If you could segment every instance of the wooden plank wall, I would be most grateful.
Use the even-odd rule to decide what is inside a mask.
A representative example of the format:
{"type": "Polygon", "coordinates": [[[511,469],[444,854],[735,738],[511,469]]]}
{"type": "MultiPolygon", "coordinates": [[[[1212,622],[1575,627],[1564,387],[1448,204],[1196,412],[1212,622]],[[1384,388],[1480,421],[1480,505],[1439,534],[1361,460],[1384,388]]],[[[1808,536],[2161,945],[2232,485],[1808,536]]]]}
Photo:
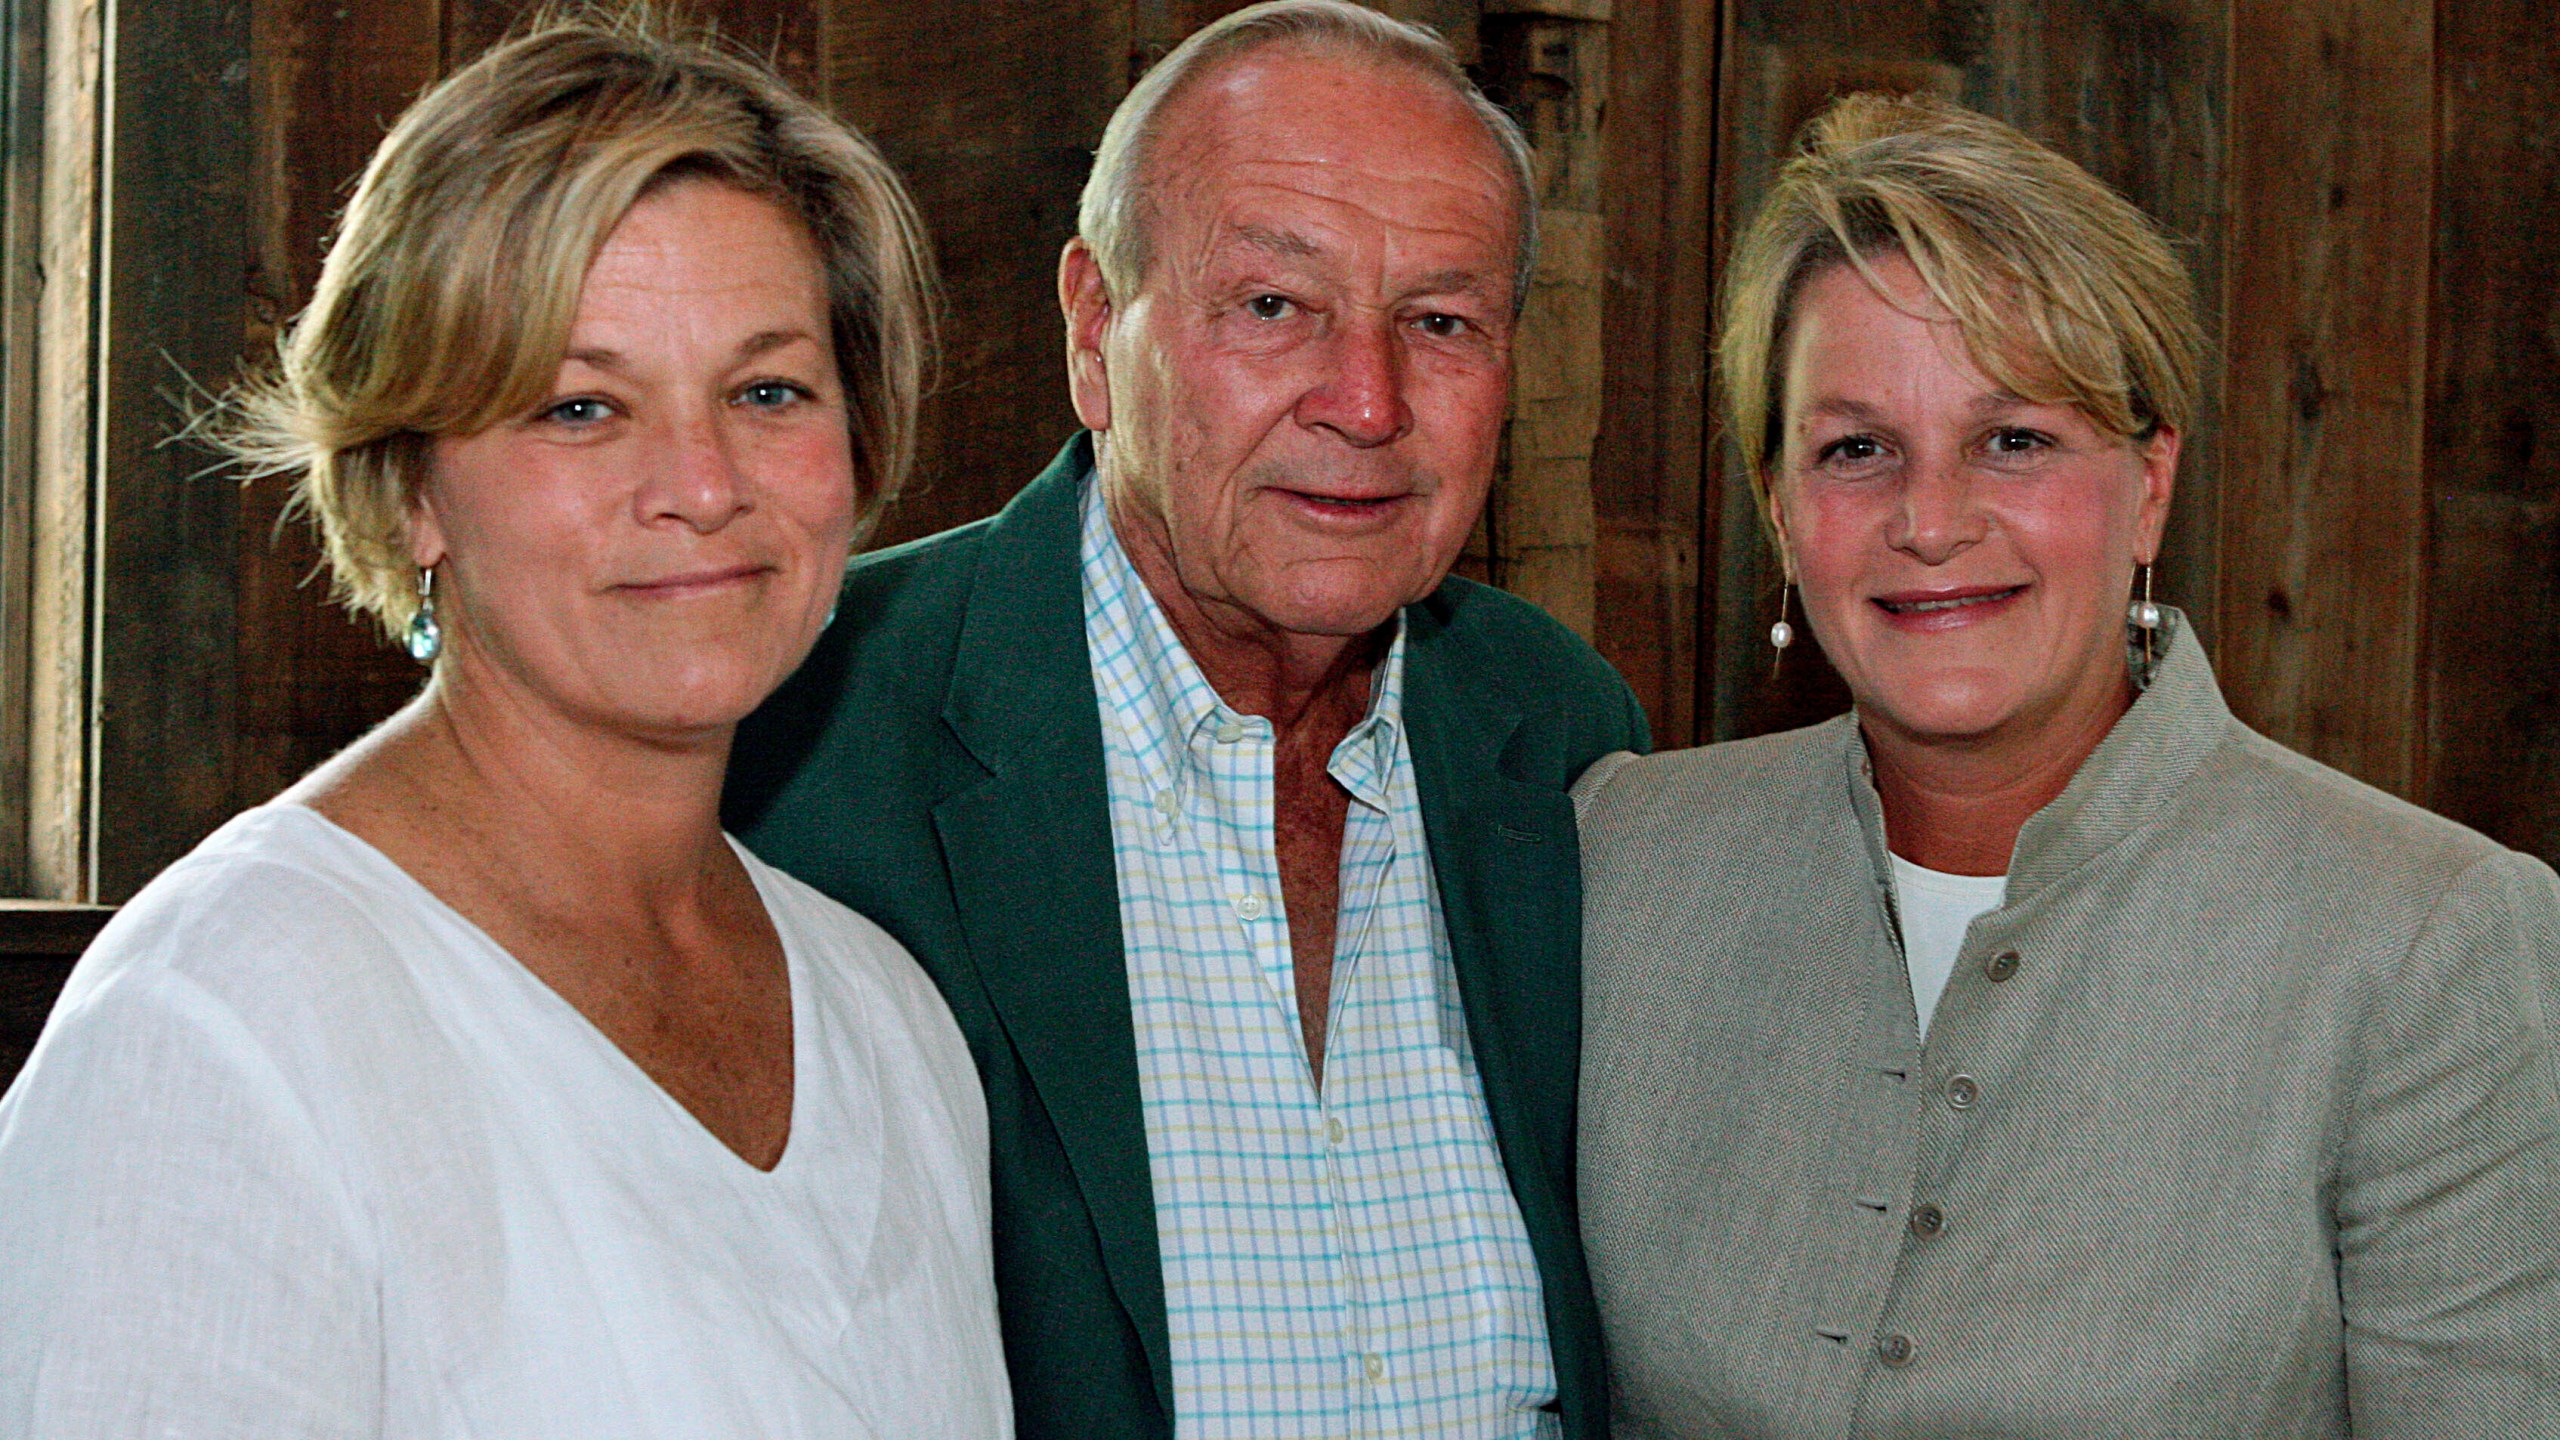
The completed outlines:
{"type": "Polygon", "coordinates": [[[2434,214],[2427,290],[2423,446],[2427,530],[2422,657],[2427,702],[2420,748],[2424,802],[2520,848],[2560,861],[2560,252],[2550,234],[2560,210],[2560,101],[2548,80],[2560,72],[2560,32],[2547,0],[2442,0],[2435,10],[2434,214]]]}
{"type": "MultiPolygon", "coordinates": [[[[1440,24],[1490,78],[1543,98],[1530,104],[1588,281],[1557,348],[1556,459],[1587,474],[1587,496],[1506,490],[1477,562],[1584,624],[1639,691],[1665,744],[1734,736],[1830,714],[1843,698],[1808,646],[1771,682],[1764,637],[1776,596],[1764,545],[1706,411],[1707,309],[1715,265],[1803,119],[1837,90],[1869,85],[1950,93],[2053,140],[2162,218],[2189,248],[2227,365],[2189,460],[2160,589],[2214,641],[2240,712],[2287,741],[2546,855],[2560,850],[2560,357],[2552,319],[2560,265],[2537,231],[2560,206],[2560,101],[2535,82],[2560,56],[2535,0],[2227,0],[1391,0],[1388,8],[1440,24]],[[1543,552],[1570,562],[1560,587],[1535,577],[1543,552]]],[[[415,692],[415,667],[325,604],[311,546],[272,488],[187,481],[201,458],[159,448],[174,370],[218,381],[236,356],[263,352],[308,291],[330,219],[379,132],[417,90],[511,24],[523,0],[181,0],[120,10],[118,269],[104,357],[119,409],[106,423],[105,560],[118,591],[101,638],[98,895],[116,899],[229,810],[267,796],[415,692]]],[[[720,0],[701,7],[875,137],[910,178],[938,240],[949,290],[949,356],[920,483],[891,516],[884,539],[919,535],[992,511],[1069,433],[1051,280],[1094,138],[1133,73],[1233,0],[925,0],[907,6],[720,0]]],[[[87,763],[54,724],[45,754],[87,763]]]]}

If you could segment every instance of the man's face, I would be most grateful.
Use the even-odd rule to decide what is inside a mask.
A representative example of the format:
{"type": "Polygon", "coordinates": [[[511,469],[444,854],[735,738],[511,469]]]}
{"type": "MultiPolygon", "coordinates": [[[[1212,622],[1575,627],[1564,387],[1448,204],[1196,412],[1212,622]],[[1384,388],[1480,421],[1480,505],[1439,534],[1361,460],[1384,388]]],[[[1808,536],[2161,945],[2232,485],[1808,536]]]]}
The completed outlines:
{"type": "Polygon", "coordinates": [[[1506,156],[1460,99],[1407,71],[1276,48],[1209,74],[1165,108],[1145,163],[1153,194],[1147,270],[1134,295],[1107,298],[1073,245],[1062,274],[1078,413],[1101,436],[1103,478],[1120,534],[1159,591],[1165,573],[1220,624],[1308,635],[1363,635],[1438,586],[1473,527],[1488,487],[1507,401],[1518,218],[1506,156]]]}

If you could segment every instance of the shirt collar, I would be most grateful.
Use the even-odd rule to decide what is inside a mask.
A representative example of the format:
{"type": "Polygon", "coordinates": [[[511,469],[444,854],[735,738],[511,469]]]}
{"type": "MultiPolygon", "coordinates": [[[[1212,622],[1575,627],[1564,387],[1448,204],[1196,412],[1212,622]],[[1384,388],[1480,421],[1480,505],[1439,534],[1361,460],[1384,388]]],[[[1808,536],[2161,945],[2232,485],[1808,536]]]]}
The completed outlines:
{"type": "MultiPolygon", "coordinates": [[[[1229,725],[1259,726],[1269,722],[1237,713],[1219,697],[1179,639],[1160,605],[1127,555],[1112,525],[1096,474],[1089,468],[1081,484],[1082,535],[1080,551],[1100,699],[1143,735],[1161,742],[1176,757],[1194,754],[1199,743],[1229,725]],[[1098,663],[1110,654],[1126,655],[1126,665],[1098,663]]],[[[1335,749],[1328,769],[1358,801],[1382,808],[1387,805],[1387,783],[1398,753],[1407,629],[1402,609],[1397,610],[1390,649],[1375,674],[1370,710],[1335,749]]]]}

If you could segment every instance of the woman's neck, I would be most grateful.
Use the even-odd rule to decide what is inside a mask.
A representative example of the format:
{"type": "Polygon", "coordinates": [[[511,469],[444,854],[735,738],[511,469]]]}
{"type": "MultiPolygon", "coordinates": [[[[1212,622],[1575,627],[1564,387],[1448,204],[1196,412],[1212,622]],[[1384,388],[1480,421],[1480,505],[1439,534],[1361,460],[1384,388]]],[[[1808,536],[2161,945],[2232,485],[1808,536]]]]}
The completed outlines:
{"type": "Polygon", "coordinates": [[[2109,703],[2078,706],[2033,725],[2005,727],[1988,735],[1954,738],[1914,735],[1861,708],[1859,713],[1892,853],[1923,868],[1959,875],[1996,876],[2009,871],[2018,834],[2033,815],[2059,796],[2135,698],[2129,679],[2109,703]]]}
{"type": "Polygon", "coordinates": [[[641,737],[578,721],[508,689],[440,676],[409,706],[286,792],[284,798],[308,805],[383,851],[438,894],[511,892],[541,910],[599,908],[632,916],[690,910],[731,860],[719,830],[718,805],[732,729],[670,738],[641,737]]]}

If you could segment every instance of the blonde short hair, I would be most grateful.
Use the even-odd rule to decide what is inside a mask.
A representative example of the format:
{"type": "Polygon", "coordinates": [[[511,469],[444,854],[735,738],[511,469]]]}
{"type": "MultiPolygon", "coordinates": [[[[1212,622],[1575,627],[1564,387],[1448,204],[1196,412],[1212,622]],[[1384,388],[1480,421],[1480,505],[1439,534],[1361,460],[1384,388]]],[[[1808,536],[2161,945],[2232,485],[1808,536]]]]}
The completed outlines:
{"type": "Polygon", "coordinates": [[[1461,99],[1502,153],[1514,181],[1518,238],[1513,297],[1514,312],[1524,303],[1538,245],[1535,155],[1518,124],[1475,85],[1444,40],[1431,30],[1343,0],[1266,0],[1224,16],[1191,35],[1155,65],[1130,89],[1108,122],[1080,200],[1078,233],[1093,253],[1108,293],[1123,302],[1140,287],[1149,259],[1147,230],[1153,219],[1145,160],[1162,109],[1198,79],[1268,46],[1291,45],[1319,54],[1411,71],[1461,99]]]}
{"type": "Polygon", "coordinates": [[[2138,209],[2067,158],[2000,122],[1935,98],[1854,93],[1816,118],[1731,255],[1722,300],[1717,360],[1731,431],[1765,516],[1770,506],[1770,473],[1782,449],[1784,350],[1796,297],[1814,274],[1841,263],[1867,273],[1872,256],[1906,255],[1935,300],[1952,314],[1975,364],[1994,382],[2033,402],[2072,404],[2112,433],[2140,440],[2163,426],[2185,431],[2195,415],[2204,342],[2195,316],[2192,279],[2164,236],[2138,209]]]}
{"type": "Polygon", "coordinates": [[[254,475],[295,475],[296,501],[315,521],[340,601],[398,634],[418,607],[418,577],[407,553],[408,521],[438,436],[467,435],[529,410],[548,396],[566,351],[586,272],[605,239],[636,201],[672,179],[703,176],[773,201],[805,224],[823,260],[835,352],[848,408],[861,534],[898,490],[913,464],[920,404],[933,365],[935,292],[926,235],[898,178],[872,147],[755,62],[708,39],[676,35],[644,9],[542,21],[445,79],[412,104],[375,152],[344,212],[311,302],[285,334],[272,372],[237,389],[213,427],[214,438],[254,475]]]}

